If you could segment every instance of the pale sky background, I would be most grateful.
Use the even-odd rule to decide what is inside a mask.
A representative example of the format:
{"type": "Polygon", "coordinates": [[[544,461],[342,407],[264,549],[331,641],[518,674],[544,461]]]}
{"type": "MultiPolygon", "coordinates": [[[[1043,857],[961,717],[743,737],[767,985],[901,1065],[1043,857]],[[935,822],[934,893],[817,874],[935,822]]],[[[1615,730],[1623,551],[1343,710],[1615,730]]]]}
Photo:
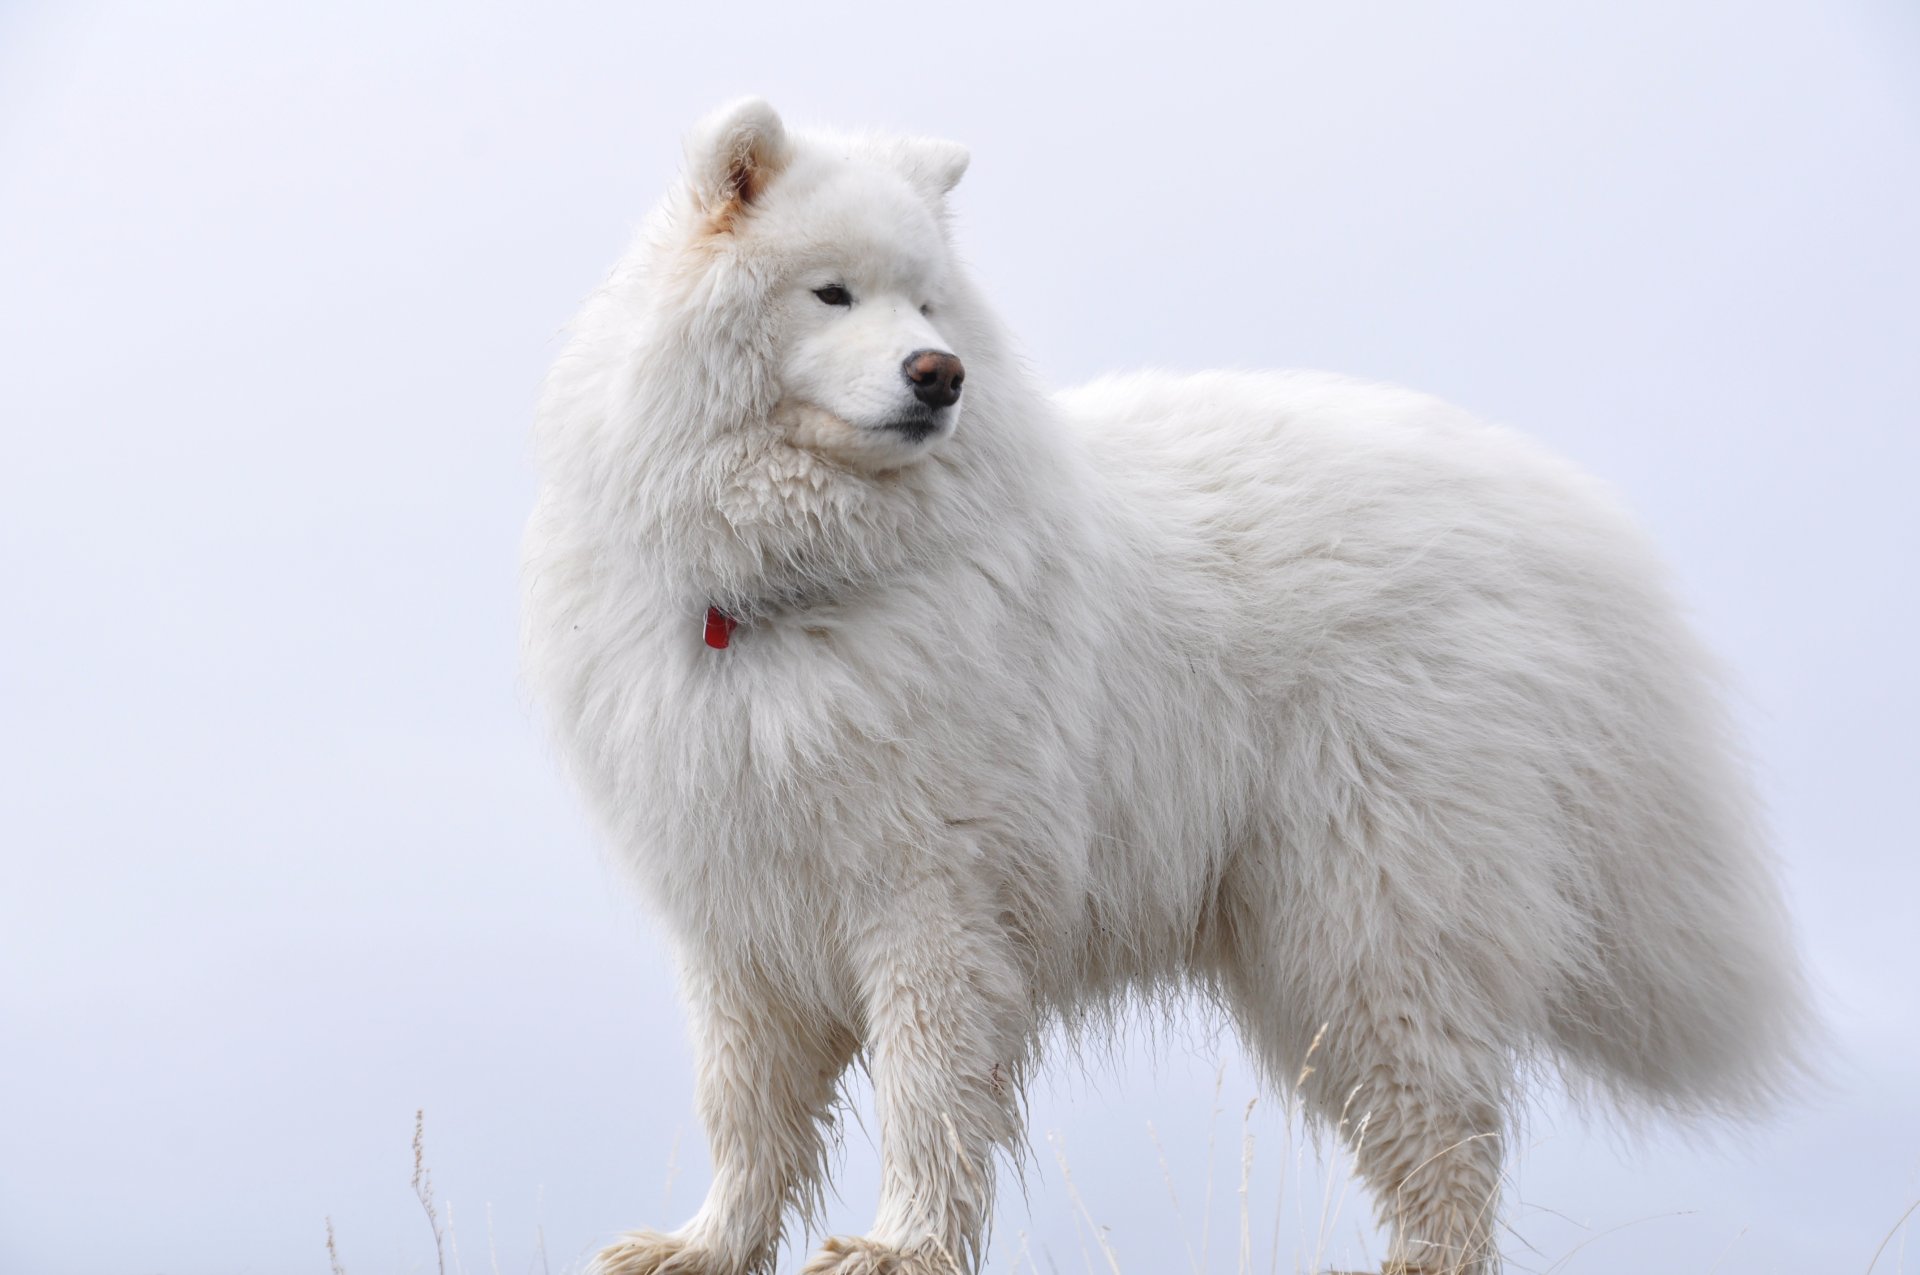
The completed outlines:
{"type": "MultiPolygon", "coordinates": [[[[326,1218],[350,1275],[433,1270],[432,1240],[408,1187],[415,1108],[464,1272],[568,1272],[618,1228],[679,1223],[706,1180],[679,1013],[663,948],[564,788],[516,682],[515,547],[532,488],[525,436],[556,333],[674,173],[685,127],[729,96],[764,93],[793,120],[897,128],[964,140],[975,161],[956,198],[962,245],[1045,378],[1064,385],[1113,367],[1319,366],[1412,384],[1528,430],[1616,483],[1665,545],[1706,636],[1734,666],[1833,1050],[1803,1105],[1735,1144],[1623,1140],[1542,1102],[1509,1203],[1513,1271],[1856,1273],[1920,1193],[1920,863],[1914,836],[1920,360],[1920,20],[1911,1],[1771,3],[1078,6],[11,4],[0,9],[0,1275],[324,1275],[326,1218]]],[[[1085,1218],[1104,1228],[1122,1275],[1239,1270],[1242,1108],[1258,1091],[1228,1042],[1193,1029],[1082,1067],[1062,1059],[1035,1095],[1028,1196],[1008,1192],[991,1269],[1106,1273],[1085,1218]]],[[[1251,1274],[1376,1258],[1360,1199],[1260,1100],[1245,1218],[1251,1274]]],[[[869,1136],[850,1124],[834,1227],[865,1229],[877,1176],[869,1136]]],[[[1920,1230],[1908,1227],[1878,1268],[1920,1270],[1920,1230]]]]}

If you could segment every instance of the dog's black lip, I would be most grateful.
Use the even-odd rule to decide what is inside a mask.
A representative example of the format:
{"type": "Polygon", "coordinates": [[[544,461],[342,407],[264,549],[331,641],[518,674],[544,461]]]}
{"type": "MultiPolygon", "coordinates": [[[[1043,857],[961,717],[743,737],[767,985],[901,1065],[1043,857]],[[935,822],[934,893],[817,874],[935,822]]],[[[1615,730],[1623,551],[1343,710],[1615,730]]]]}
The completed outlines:
{"type": "Polygon", "coordinates": [[[902,435],[912,442],[918,442],[940,431],[940,423],[929,413],[928,415],[903,418],[885,423],[881,428],[902,435]]]}

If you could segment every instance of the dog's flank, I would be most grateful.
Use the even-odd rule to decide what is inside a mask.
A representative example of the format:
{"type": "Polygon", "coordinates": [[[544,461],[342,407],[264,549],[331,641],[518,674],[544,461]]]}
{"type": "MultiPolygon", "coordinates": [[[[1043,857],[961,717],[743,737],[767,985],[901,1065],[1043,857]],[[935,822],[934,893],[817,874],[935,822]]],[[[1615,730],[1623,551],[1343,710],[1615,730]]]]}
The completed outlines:
{"type": "Polygon", "coordinates": [[[883,1167],[878,1216],[866,1237],[827,1240],[812,1275],[968,1269],[978,1265],[993,1196],[993,1157],[1020,1137],[1021,1092],[1049,1026],[1095,1019],[1128,995],[1195,990],[1224,1006],[1271,1081],[1348,1140],[1393,1236],[1390,1270],[1489,1271],[1504,1143],[1531,1076],[1549,1068],[1631,1110],[1727,1116],[1756,1111],[1788,1080],[1806,1013],[1789,931],[1704,655],[1678,616],[1650,550],[1604,489],[1520,438],[1421,395],[1315,374],[1122,377],[1050,399],[1031,380],[952,250],[944,198],[967,161],[949,142],[791,135],[763,102],[726,109],[693,136],[685,175],[580,319],[550,380],[537,427],[543,484],[525,548],[527,663],[578,779],[675,939],[715,1172],[707,1202],[677,1232],[636,1232],[600,1256],[608,1275],[765,1270],[790,1219],[815,1215],[835,1086],[857,1056],[872,1073],[883,1167]]]}

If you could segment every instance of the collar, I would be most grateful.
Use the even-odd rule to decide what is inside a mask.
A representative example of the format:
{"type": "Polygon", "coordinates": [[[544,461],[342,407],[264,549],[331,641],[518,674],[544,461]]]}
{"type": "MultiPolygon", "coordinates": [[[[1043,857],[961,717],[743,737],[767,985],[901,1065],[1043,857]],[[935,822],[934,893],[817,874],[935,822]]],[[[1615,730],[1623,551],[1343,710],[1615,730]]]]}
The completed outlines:
{"type": "Polygon", "coordinates": [[[716,649],[726,649],[729,645],[731,636],[738,623],[737,618],[721,610],[718,606],[710,605],[706,613],[704,639],[707,646],[716,649]]]}

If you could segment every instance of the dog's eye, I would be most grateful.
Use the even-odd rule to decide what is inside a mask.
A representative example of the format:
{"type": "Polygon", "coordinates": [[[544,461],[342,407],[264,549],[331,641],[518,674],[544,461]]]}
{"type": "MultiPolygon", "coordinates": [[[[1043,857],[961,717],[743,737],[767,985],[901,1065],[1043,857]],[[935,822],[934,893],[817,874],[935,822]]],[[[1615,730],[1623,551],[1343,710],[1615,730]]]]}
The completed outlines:
{"type": "Polygon", "coordinates": [[[842,286],[836,284],[814,290],[814,295],[823,303],[832,306],[850,307],[853,299],[850,293],[842,286]]]}
{"type": "Polygon", "coordinates": [[[919,312],[925,317],[931,317],[932,309],[931,303],[923,303],[919,308],[919,312]]]}

